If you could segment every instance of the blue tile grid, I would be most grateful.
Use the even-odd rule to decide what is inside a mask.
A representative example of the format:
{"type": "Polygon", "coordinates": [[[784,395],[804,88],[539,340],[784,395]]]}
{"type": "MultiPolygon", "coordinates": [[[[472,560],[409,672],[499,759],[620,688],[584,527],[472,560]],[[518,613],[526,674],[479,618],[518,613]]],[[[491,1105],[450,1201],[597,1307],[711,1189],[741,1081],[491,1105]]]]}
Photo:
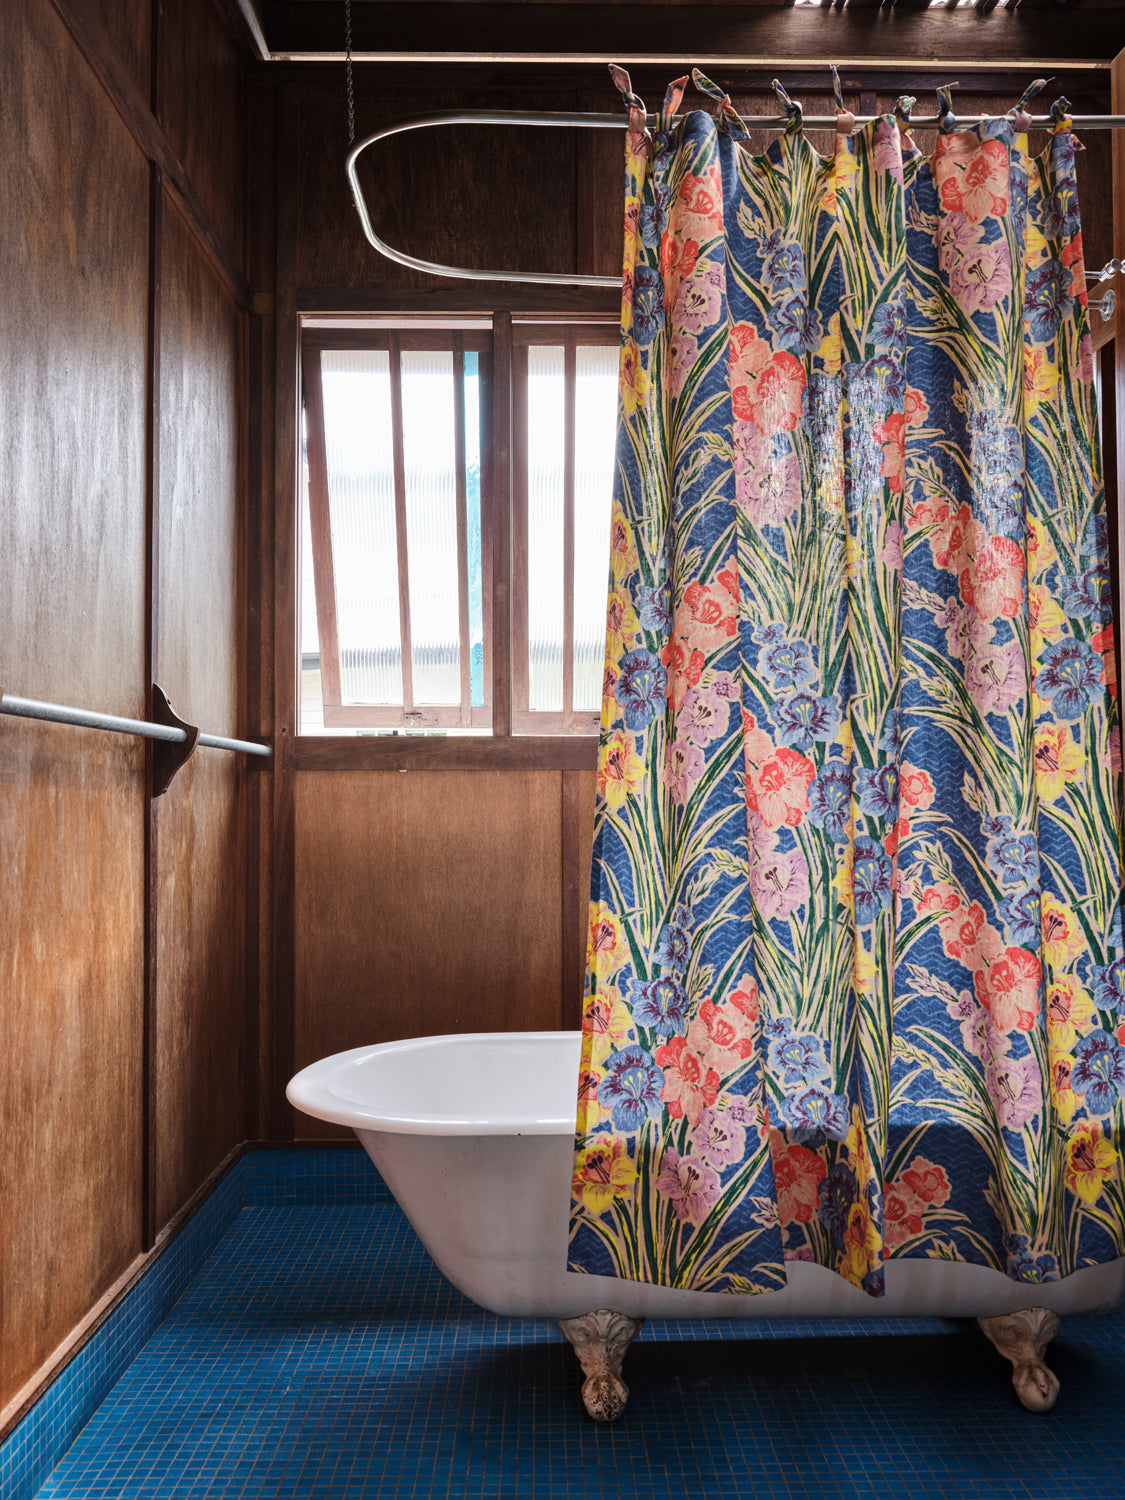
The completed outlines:
{"type": "Polygon", "coordinates": [[[766,1500],[884,1496],[915,1500],[1073,1500],[1125,1496],[1125,1432],[1116,1414],[1125,1373],[1125,1312],[1065,1322],[1047,1357],[1063,1383],[1056,1411],[1037,1418],[1017,1405],[1008,1367],[971,1322],[945,1320],[650,1322],[626,1358],[630,1407],[617,1425],[598,1428],[581,1411],[576,1360],[552,1321],[495,1318],[467,1301],[444,1280],[358,1151],[253,1152],[243,1157],[201,1214],[225,1191],[229,1206],[215,1217],[215,1247],[51,1473],[36,1479],[41,1500],[140,1500],[144,1497],[306,1497],[310,1500],[453,1500],[527,1496],[537,1500],[652,1500],[669,1496],[751,1496],[766,1500]],[[331,1180],[345,1202],[325,1202],[331,1180]]]}

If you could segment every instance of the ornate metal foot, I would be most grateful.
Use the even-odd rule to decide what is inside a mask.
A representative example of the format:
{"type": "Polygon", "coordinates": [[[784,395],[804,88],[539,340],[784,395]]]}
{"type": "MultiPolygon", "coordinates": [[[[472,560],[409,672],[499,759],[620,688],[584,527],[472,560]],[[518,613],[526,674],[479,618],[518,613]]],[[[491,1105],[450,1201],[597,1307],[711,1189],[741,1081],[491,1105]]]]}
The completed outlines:
{"type": "Polygon", "coordinates": [[[1043,1358],[1047,1345],[1057,1332],[1060,1325],[1060,1317],[1050,1310],[1040,1307],[1032,1307],[1005,1315],[977,1318],[981,1329],[994,1345],[1013,1365],[1013,1384],[1022,1404],[1031,1411],[1044,1412],[1052,1408],[1058,1397],[1059,1382],[1054,1373],[1045,1366],[1043,1358]]]}
{"type": "Polygon", "coordinates": [[[616,1420],[624,1411],[628,1397],[628,1389],[621,1377],[624,1356],[630,1344],[643,1327],[644,1319],[634,1318],[603,1308],[575,1318],[559,1320],[560,1329],[575,1350],[585,1377],[582,1389],[582,1397],[587,1412],[595,1421],[606,1423],[616,1420]]]}

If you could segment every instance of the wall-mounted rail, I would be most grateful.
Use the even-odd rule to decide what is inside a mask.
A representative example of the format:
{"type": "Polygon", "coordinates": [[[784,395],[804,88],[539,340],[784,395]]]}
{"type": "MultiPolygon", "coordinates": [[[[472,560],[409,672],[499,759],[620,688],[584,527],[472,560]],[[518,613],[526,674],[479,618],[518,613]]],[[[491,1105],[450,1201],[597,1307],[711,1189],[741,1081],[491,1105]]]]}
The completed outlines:
{"type": "Polygon", "coordinates": [[[138,736],[155,742],[153,750],[153,796],[160,795],[168,786],[176,773],[191,756],[198,745],[266,758],[272,755],[271,747],[257,742],[203,733],[177,716],[162,689],[154,683],[152,692],[155,721],[138,720],[2,693],[0,697],[0,713],[138,736]]]}

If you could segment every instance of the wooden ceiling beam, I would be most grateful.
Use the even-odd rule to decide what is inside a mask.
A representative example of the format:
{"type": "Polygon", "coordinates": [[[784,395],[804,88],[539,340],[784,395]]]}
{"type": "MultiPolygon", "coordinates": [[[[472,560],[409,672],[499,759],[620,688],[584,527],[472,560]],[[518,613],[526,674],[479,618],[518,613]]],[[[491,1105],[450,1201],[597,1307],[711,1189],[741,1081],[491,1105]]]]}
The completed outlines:
{"type": "MultiPolygon", "coordinates": [[[[996,10],[986,17],[970,6],[926,8],[850,4],[843,8],[713,5],[503,3],[464,4],[454,0],[357,0],[353,7],[353,51],[357,59],[392,61],[546,62],[550,61],[643,63],[678,66],[685,62],[771,65],[797,63],[972,65],[995,68],[997,64],[1104,65],[1125,46],[1125,8],[1070,7],[1062,18],[1056,4],[1047,9],[996,10]]],[[[281,61],[334,58],[343,56],[343,6],[318,0],[262,0],[262,24],[273,57],[281,61]]]]}

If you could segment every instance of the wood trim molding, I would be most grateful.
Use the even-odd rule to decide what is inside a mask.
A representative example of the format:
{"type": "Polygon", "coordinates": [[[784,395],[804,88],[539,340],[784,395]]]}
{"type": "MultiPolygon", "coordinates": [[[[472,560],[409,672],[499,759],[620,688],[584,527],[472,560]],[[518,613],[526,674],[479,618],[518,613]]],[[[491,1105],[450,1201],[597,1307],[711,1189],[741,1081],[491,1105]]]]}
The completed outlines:
{"type": "Polygon", "coordinates": [[[161,170],[166,191],[175,202],[203,253],[241,310],[249,310],[252,303],[251,289],[235,255],[231,251],[200,198],[138,86],[128,72],[88,0],[51,0],[54,8],[146,158],[161,170]]]}
{"type": "Polygon", "coordinates": [[[295,771],[431,771],[476,770],[595,770],[598,756],[597,736],[507,736],[456,736],[444,737],[388,735],[371,737],[306,736],[297,738],[293,746],[295,771]]]}

